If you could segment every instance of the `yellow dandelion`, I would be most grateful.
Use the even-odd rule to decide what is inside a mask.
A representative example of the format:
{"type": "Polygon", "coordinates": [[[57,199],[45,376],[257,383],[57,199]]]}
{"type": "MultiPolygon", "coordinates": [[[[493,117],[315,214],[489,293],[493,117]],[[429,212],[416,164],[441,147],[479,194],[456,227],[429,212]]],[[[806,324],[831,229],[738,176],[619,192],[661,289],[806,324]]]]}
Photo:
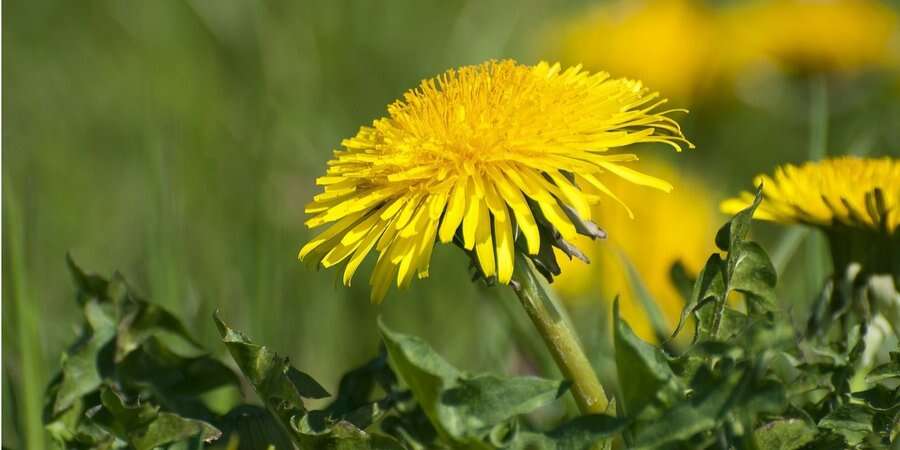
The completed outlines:
{"type": "MultiPolygon", "coordinates": [[[[763,184],[763,201],[756,211],[755,218],[787,224],[805,224],[827,229],[845,227],[893,234],[900,225],[900,162],[892,158],[869,159],[848,156],[807,163],[798,166],[789,163],[776,169],[774,176],[760,175],[755,178],[754,185],[763,184]]],[[[720,206],[724,213],[736,213],[750,204],[754,195],[744,191],[739,197],[724,201],[720,206]]]]}
{"type": "Polygon", "coordinates": [[[889,66],[898,62],[900,48],[897,44],[900,22],[895,11],[889,5],[877,0],[760,0],[742,5],[724,9],[719,20],[721,25],[719,42],[725,45],[721,52],[727,65],[737,74],[755,66],[774,66],[786,70],[840,72],[853,72],[869,68],[889,66]]]}
{"type": "Polygon", "coordinates": [[[371,127],[362,127],[357,135],[342,142],[343,149],[336,150],[325,175],[316,180],[325,189],[306,207],[308,228],[332,225],[301,248],[299,258],[328,268],[344,263],[343,282],[348,285],[361,262],[373,249],[379,254],[371,278],[373,302],[382,300],[392,282],[405,287],[414,277],[427,278],[434,241],[454,242],[468,251],[482,275],[506,284],[511,280],[517,246],[536,261],[554,246],[579,234],[600,235],[590,221],[591,207],[603,195],[616,198],[606,184],[608,174],[668,192],[670,184],[627,166],[638,157],[613,150],[638,142],[661,142],[678,149],[687,144],[678,126],[659,106],[665,102],[636,80],[610,78],[606,73],[591,74],[576,66],[564,70],[557,64],[540,63],[529,67],[509,60],[459,68],[425,81],[388,107],[388,116],[374,121],[371,127]]]}
{"type": "Polygon", "coordinates": [[[657,337],[650,319],[631,281],[620,254],[628,258],[657,305],[664,321],[671,331],[676,326],[684,304],[681,295],[671,281],[670,271],[673,264],[681,262],[689,273],[696,275],[702,268],[709,253],[715,250],[711,237],[716,233],[719,222],[712,193],[701,180],[680,172],[664,162],[642,159],[642,164],[653,172],[677,183],[678,189],[668,194],[615,181],[610,184],[624,202],[633,205],[635,218],[631,219],[606,203],[598,204],[593,211],[594,216],[600,218],[610,237],[609,242],[578,242],[591,261],[590,266],[562,258],[562,272],[553,285],[566,303],[575,304],[600,298],[610,300],[616,295],[620,295],[620,313],[639,336],[648,341],[655,341],[657,337]]]}
{"type": "Polygon", "coordinates": [[[589,68],[602,67],[615,73],[639,78],[675,98],[686,99],[708,83],[713,73],[714,23],[712,12],[704,7],[703,2],[695,0],[654,0],[642,1],[625,0],[600,5],[562,27],[560,51],[564,59],[585,64],[589,68]]]}

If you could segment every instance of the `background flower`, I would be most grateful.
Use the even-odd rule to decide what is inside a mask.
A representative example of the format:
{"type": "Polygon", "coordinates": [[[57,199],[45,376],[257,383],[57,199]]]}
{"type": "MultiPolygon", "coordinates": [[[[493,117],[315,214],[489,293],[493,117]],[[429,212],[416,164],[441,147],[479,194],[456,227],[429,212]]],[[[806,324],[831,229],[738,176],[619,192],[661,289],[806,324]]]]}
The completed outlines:
{"type": "Polygon", "coordinates": [[[773,73],[791,74],[817,72],[852,74],[874,70],[896,70],[900,61],[900,24],[895,10],[880,0],[756,0],[715,5],[699,0],[652,0],[620,1],[598,3],[550,29],[547,34],[555,45],[554,51],[565,61],[574,64],[582,63],[590,69],[603,68],[614,74],[639,78],[680,100],[692,102],[705,97],[720,98],[730,85],[750,82],[773,73]]]}
{"type": "Polygon", "coordinates": [[[600,4],[554,30],[552,34],[561,34],[559,51],[562,58],[574,64],[582,63],[591,70],[603,69],[615,74],[638,78],[676,99],[689,100],[696,91],[711,80],[715,71],[714,52],[714,25],[712,13],[700,2],[692,0],[642,0],[638,1],[618,1],[600,4]]]}
{"type": "MultiPolygon", "coordinates": [[[[759,175],[754,180],[754,185],[763,184],[763,200],[754,217],[786,224],[806,224],[826,229],[842,226],[893,234],[900,224],[900,161],[890,157],[870,159],[847,156],[797,165],[789,164],[776,168],[774,175],[759,175]],[[874,194],[876,190],[880,191],[879,197],[874,194]]],[[[722,211],[731,215],[744,208],[752,202],[753,194],[745,191],[739,197],[724,201],[721,205],[722,211]]]]}
{"type": "Polygon", "coordinates": [[[900,60],[900,23],[894,10],[878,0],[757,0],[721,9],[719,21],[719,38],[721,59],[725,68],[736,73],[773,66],[787,72],[808,72],[815,71],[853,73],[868,69],[894,67],[900,60]]]}

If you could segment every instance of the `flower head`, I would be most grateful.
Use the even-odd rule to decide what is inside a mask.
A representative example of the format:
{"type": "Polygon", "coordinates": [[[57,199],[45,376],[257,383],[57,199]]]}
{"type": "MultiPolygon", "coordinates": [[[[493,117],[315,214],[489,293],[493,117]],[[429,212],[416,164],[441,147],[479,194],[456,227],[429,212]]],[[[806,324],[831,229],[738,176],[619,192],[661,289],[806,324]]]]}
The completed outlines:
{"type": "Polygon", "coordinates": [[[726,42],[729,47],[723,54],[725,60],[730,60],[736,70],[745,70],[748,65],[772,65],[790,70],[838,72],[854,72],[870,67],[887,66],[898,63],[898,48],[893,41],[900,30],[897,15],[891,7],[878,0],[758,0],[746,4],[724,9],[721,15],[722,30],[720,42],[726,42]]]}
{"type": "Polygon", "coordinates": [[[652,0],[641,2],[626,0],[599,5],[564,25],[560,45],[561,55],[567,60],[582,62],[589,68],[603,67],[615,73],[637,77],[676,98],[686,99],[710,81],[714,64],[710,64],[715,48],[713,13],[696,0],[652,0]]]}
{"type": "Polygon", "coordinates": [[[607,242],[577,242],[591,261],[590,266],[561,258],[562,272],[553,285],[566,303],[577,304],[585,301],[610,300],[619,294],[620,313],[639,336],[649,341],[655,340],[657,336],[649,316],[629,275],[625,259],[630,263],[655,301],[665,323],[672,329],[677,325],[684,304],[681,295],[670,278],[673,264],[680,262],[689,273],[696,274],[702,269],[708,254],[715,249],[710,236],[715,234],[719,220],[712,194],[707,186],[698,179],[678,171],[665,162],[642,159],[642,164],[654,173],[677,183],[678,189],[668,194],[613,180],[610,185],[621,199],[633,207],[635,216],[633,220],[606,204],[600,204],[593,209],[595,217],[602,217],[604,228],[612,238],[607,242]]]}
{"type": "MultiPolygon", "coordinates": [[[[848,156],[813,162],[807,162],[799,166],[788,164],[777,168],[773,177],[766,175],[758,175],[754,181],[755,185],[763,184],[763,201],[756,211],[755,218],[782,223],[800,223],[828,229],[839,226],[893,234],[900,225],[900,161],[889,157],[869,159],[848,156]]],[[[753,199],[753,194],[744,191],[739,197],[724,201],[721,206],[724,213],[735,213],[749,205],[753,199]]]]}
{"type": "Polygon", "coordinates": [[[454,242],[469,252],[481,275],[509,284],[517,246],[536,260],[578,234],[601,235],[591,221],[591,207],[604,195],[615,198],[604,182],[608,175],[664,190],[672,189],[669,183],[627,167],[637,156],[612,150],[638,142],[663,142],[678,149],[686,142],[676,122],[656,109],[664,102],[633,79],[610,79],[606,73],[589,74],[578,67],[566,69],[545,63],[527,66],[511,61],[490,61],[479,65],[464,67],[427,80],[388,107],[388,116],[360,129],[357,135],[342,142],[343,149],[335,151],[325,176],[316,180],[325,189],[306,207],[309,228],[332,225],[301,248],[300,258],[329,267],[344,263],[343,282],[348,285],[364,257],[374,249],[379,254],[371,279],[373,301],[381,301],[394,279],[399,287],[408,285],[414,276],[427,277],[434,241],[454,242]]]}

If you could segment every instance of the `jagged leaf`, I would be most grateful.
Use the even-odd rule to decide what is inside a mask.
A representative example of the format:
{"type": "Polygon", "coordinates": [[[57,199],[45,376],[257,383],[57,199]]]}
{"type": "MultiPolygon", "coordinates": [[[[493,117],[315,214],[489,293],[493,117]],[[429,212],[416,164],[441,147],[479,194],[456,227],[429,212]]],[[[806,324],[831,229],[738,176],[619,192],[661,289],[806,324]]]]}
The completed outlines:
{"type": "Polygon", "coordinates": [[[117,366],[118,376],[122,385],[136,389],[151,387],[154,392],[179,403],[198,402],[201,395],[212,390],[226,386],[239,387],[240,383],[235,373],[219,360],[206,355],[192,358],[183,357],[173,352],[154,337],[148,339],[136,350],[131,352],[117,366]]]}
{"type": "Polygon", "coordinates": [[[290,365],[288,359],[280,356],[266,347],[253,343],[242,334],[228,327],[216,314],[214,319],[225,344],[239,368],[266,404],[276,406],[280,410],[292,410],[305,411],[303,398],[318,399],[331,395],[317,382],[313,378],[290,365]]]}
{"type": "Polygon", "coordinates": [[[694,313],[700,308],[710,301],[718,301],[724,298],[725,294],[725,263],[718,254],[712,254],[707,261],[697,278],[690,296],[682,311],[678,324],[673,332],[672,337],[676,336],[680,331],[686,322],[689,315],[694,313]]]}
{"type": "Polygon", "coordinates": [[[728,256],[728,263],[731,270],[728,285],[729,289],[744,293],[752,303],[752,305],[758,307],[764,311],[771,311],[775,309],[775,287],[777,280],[777,275],[774,268],[765,251],[756,242],[742,241],[733,245],[728,256]]]}
{"type": "Polygon", "coordinates": [[[481,437],[493,427],[517,415],[528,413],[559,397],[567,387],[565,382],[534,377],[503,377],[488,374],[458,379],[453,387],[446,387],[441,394],[438,412],[442,425],[455,437],[481,437]]]}
{"type": "Polygon", "coordinates": [[[396,378],[388,365],[386,352],[382,351],[379,355],[363,365],[344,374],[339,382],[338,393],[335,399],[326,409],[328,415],[334,417],[343,417],[353,413],[364,407],[371,407],[370,396],[377,386],[381,386],[385,392],[392,392],[396,383],[396,378]]]}
{"type": "Polygon", "coordinates": [[[866,375],[866,381],[870,383],[876,383],[884,380],[900,378],[900,352],[890,352],[890,361],[874,368],[866,375]]]}
{"type": "Polygon", "coordinates": [[[740,332],[744,327],[748,321],[748,316],[725,305],[713,302],[707,302],[695,310],[695,340],[700,342],[714,339],[721,340],[729,340],[740,332]],[[718,320],[718,334],[717,336],[714,329],[718,320]]]}
{"type": "Polygon", "coordinates": [[[743,377],[739,372],[733,372],[723,379],[719,379],[714,383],[707,383],[698,387],[690,399],[683,400],[664,411],[661,415],[636,423],[630,427],[632,431],[632,448],[655,448],[676,442],[685,440],[697,434],[714,428],[721,419],[727,408],[732,401],[736,391],[742,383],[743,377]]]}
{"type": "Polygon", "coordinates": [[[754,200],[751,205],[735,214],[729,221],[720,228],[716,235],[715,240],[716,245],[723,251],[729,251],[739,243],[745,240],[749,233],[753,215],[756,209],[762,201],[762,184],[757,189],[754,200]]]}
{"type": "Polygon", "coordinates": [[[861,405],[847,404],[839,407],[820,420],[818,424],[819,427],[831,431],[844,437],[848,445],[854,446],[860,443],[870,434],[874,431],[872,425],[873,413],[867,408],[861,405]]]}
{"type": "MultiPolygon", "coordinates": [[[[355,409],[338,413],[337,407],[330,410],[308,411],[302,400],[326,398],[330,394],[310,376],[290,365],[287,359],[263,346],[255,344],[239,332],[228,327],[216,314],[214,318],[224,342],[243,373],[253,386],[276,421],[280,424],[295,446],[301,449],[356,449],[365,450],[388,449],[402,449],[401,444],[391,437],[364,430],[383,415],[378,403],[367,403],[355,409]]],[[[342,405],[349,408],[361,397],[344,399],[342,405]]]]}
{"type": "Polygon", "coordinates": [[[201,440],[207,442],[217,439],[221,436],[221,432],[211,425],[205,422],[186,418],[167,412],[160,412],[158,408],[145,403],[132,406],[126,405],[123,399],[110,389],[102,389],[101,394],[102,406],[89,413],[94,422],[119,438],[127,442],[137,450],[151,450],[165,444],[186,440],[199,436],[201,440]]]}
{"type": "Polygon", "coordinates": [[[77,289],[76,300],[80,305],[84,305],[88,300],[93,299],[103,302],[109,301],[109,282],[104,278],[95,274],[89,274],[83,271],[75,262],[70,254],[66,254],[66,261],[69,271],[73,278],[77,289]]]}
{"type": "Polygon", "coordinates": [[[61,412],[73,404],[79,398],[98,389],[102,382],[103,376],[102,371],[111,372],[110,363],[107,363],[104,354],[112,354],[112,344],[116,334],[116,324],[109,310],[96,301],[86,301],[84,305],[84,312],[86,324],[83,336],[73,349],[64,356],[62,364],[62,379],[57,392],[53,410],[54,414],[61,412]]]}
{"type": "Polygon", "coordinates": [[[505,378],[492,375],[471,376],[457,369],[437,354],[429,345],[419,338],[394,332],[381,323],[382,334],[392,367],[409,388],[438,433],[445,439],[458,445],[481,446],[497,427],[519,414],[530,412],[541,405],[558,397],[564,390],[565,382],[548,380],[532,377],[515,377],[505,378]]]}
{"type": "MultiPolygon", "coordinates": [[[[128,301],[124,301],[120,306],[120,313],[119,331],[117,337],[116,360],[120,361],[137,348],[147,339],[154,337],[164,342],[173,351],[185,357],[196,357],[206,353],[201,345],[192,338],[185,327],[175,315],[158,305],[140,299],[132,295],[128,295],[128,301]]],[[[120,273],[115,273],[112,281],[126,284],[120,273]]]]}
{"type": "Polygon", "coordinates": [[[236,447],[225,447],[229,450],[266,450],[270,448],[290,450],[294,448],[291,438],[287,435],[285,430],[265,408],[249,405],[241,405],[229,412],[223,420],[225,436],[220,442],[238,442],[236,447]]]}
{"type": "Polygon", "coordinates": [[[754,430],[754,436],[760,449],[765,450],[796,450],[813,441],[816,436],[817,430],[805,421],[798,419],[785,419],[769,422],[754,430]]]}
{"type": "Polygon", "coordinates": [[[518,433],[516,439],[507,447],[512,450],[593,450],[610,448],[614,436],[624,428],[627,423],[625,420],[605,415],[589,415],[577,417],[564,423],[548,433],[526,432],[518,433]]]}

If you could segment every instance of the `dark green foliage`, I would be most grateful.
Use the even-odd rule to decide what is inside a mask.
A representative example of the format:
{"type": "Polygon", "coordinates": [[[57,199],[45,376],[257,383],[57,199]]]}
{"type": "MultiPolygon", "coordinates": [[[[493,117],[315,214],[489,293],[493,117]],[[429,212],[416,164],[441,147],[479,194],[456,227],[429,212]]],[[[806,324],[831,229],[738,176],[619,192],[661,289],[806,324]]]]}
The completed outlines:
{"type": "Polygon", "coordinates": [[[61,373],[47,390],[46,427],[60,446],[69,449],[180,449],[211,448],[232,450],[303,449],[352,449],[367,450],[448,448],[582,450],[604,441],[606,448],[625,421],[609,416],[578,417],[544,433],[533,429],[520,418],[566,393],[567,382],[530,377],[504,377],[492,374],[469,375],[448,363],[419,338],[392,332],[382,325],[385,349],[376,358],[343,375],[335,398],[321,410],[308,409],[304,401],[325,399],[331,396],[318,382],[267,347],[256,344],[215,316],[222,339],[246,382],[251,385],[262,405],[238,404],[225,414],[216,414],[203,398],[206,393],[225,387],[239,388],[239,377],[222,362],[206,354],[177,319],[165,309],[137,297],[118,274],[110,280],[84,273],[70,261],[85,319],[82,334],[63,359],[61,373]]]}
{"type": "Polygon", "coordinates": [[[322,411],[309,411],[304,404],[304,399],[320,399],[330,397],[329,393],[309,375],[298,370],[290,365],[289,361],[267,348],[253,343],[239,332],[231,329],[216,315],[215,320],[223,340],[235,361],[285,435],[297,449],[394,449],[401,448],[398,442],[387,436],[375,433],[370,430],[382,417],[392,402],[389,397],[377,403],[368,401],[369,392],[374,385],[361,380],[360,371],[355,371],[357,380],[344,383],[346,389],[351,384],[363,385],[364,389],[344,394],[329,409],[322,411]]]}
{"type": "Polygon", "coordinates": [[[613,339],[619,384],[617,416],[594,415],[565,420],[548,430],[540,430],[528,415],[565,394],[569,382],[532,377],[471,374],[452,365],[422,339],[392,331],[381,322],[383,349],[371,360],[343,375],[333,398],[320,383],[269,348],[255,343],[214,315],[215,324],[246,385],[255,391],[259,404],[235,404],[223,415],[206,403],[209,392],[240,386],[239,376],[217,359],[208,355],[172,313],[135,295],[118,273],[109,280],[84,273],[69,260],[84,318],[81,334],[63,358],[60,373],[47,390],[45,423],[54,440],[67,449],[188,449],[211,448],[233,450],[304,449],[366,450],[456,448],[476,449],[567,450],[610,449],[616,441],[638,449],[742,449],[781,450],[898,447],[900,437],[900,352],[880,347],[892,339],[890,325],[870,321],[877,306],[883,314],[898,296],[891,279],[870,275],[860,284],[853,273],[843,275],[849,282],[832,281],[823,292],[820,308],[812,312],[812,333],[798,333],[774,304],[775,272],[763,248],[749,238],[752,211],[758,201],[720,228],[715,241],[723,253],[712,254],[695,281],[677,264],[671,273],[688,299],[676,335],[690,315],[695,321],[693,343],[678,355],[641,340],[620,317],[616,300],[613,310],[613,339]],[[306,402],[330,399],[321,409],[310,409],[306,402]]]}
{"type": "MultiPolygon", "coordinates": [[[[516,417],[530,412],[560,396],[567,388],[566,382],[532,377],[502,377],[489,374],[471,375],[458,370],[442,358],[427,344],[419,338],[393,332],[382,324],[381,328],[392,367],[407,385],[444,444],[456,448],[588,449],[599,440],[607,439],[623,425],[614,418],[600,415],[583,417],[564,424],[549,433],[542,433],[523,429],[516,417]]],[[[430,443],[427,448],[438,444],[430,443]]]]}
{"type": "Polygon", "coordinates": [[[218,360],[207,355],[188,334],[179,321],[166,310],[137,297],[118,273],[109,280],[83,273],[69,258],[69,266],[76,284],[77,300],[83,311],[85,321],[79,337],[62,359],[61,371],[48,388],[44,418],[47,428],[54,439],[66,448],[119,448],[152,449],[176,442],[197,439],[210,442],[220,436],[215,414],[201,397],[205,394],[223,387],[238,388],[238,377],[218,360]]]}
{"type": "MultiPolygon", "coordinates": [[[[775,272],[764,250],[749,238],[750,218],[760,199],[755,202],[723,226],[716,237],[716,245],[728,254],[712,254],[689,295],[677,333],[689,315],[694,315],[696,325],[692,346],[676,357],[636,337],[614,309],[614,339],[621,394],[620,416],[628,423],[623,435],[630,448],[695,448],[778,449],[884,448],[896,445],[900,426],[900,356],[894,351],[889,362],[870,369],[863,364],[867,337],[879,338],[868,334],[868,324],[839,320],[840,313],[827,322],[844,327],[833,334],[838,339],[800,339],[785,316],[777,314],[774,298],[775,272]],[[736,292],[744,300],[745,310],[734,309],[736,292]]],[[[676,267],[672,278],[687,280],[676,267]]]]}

